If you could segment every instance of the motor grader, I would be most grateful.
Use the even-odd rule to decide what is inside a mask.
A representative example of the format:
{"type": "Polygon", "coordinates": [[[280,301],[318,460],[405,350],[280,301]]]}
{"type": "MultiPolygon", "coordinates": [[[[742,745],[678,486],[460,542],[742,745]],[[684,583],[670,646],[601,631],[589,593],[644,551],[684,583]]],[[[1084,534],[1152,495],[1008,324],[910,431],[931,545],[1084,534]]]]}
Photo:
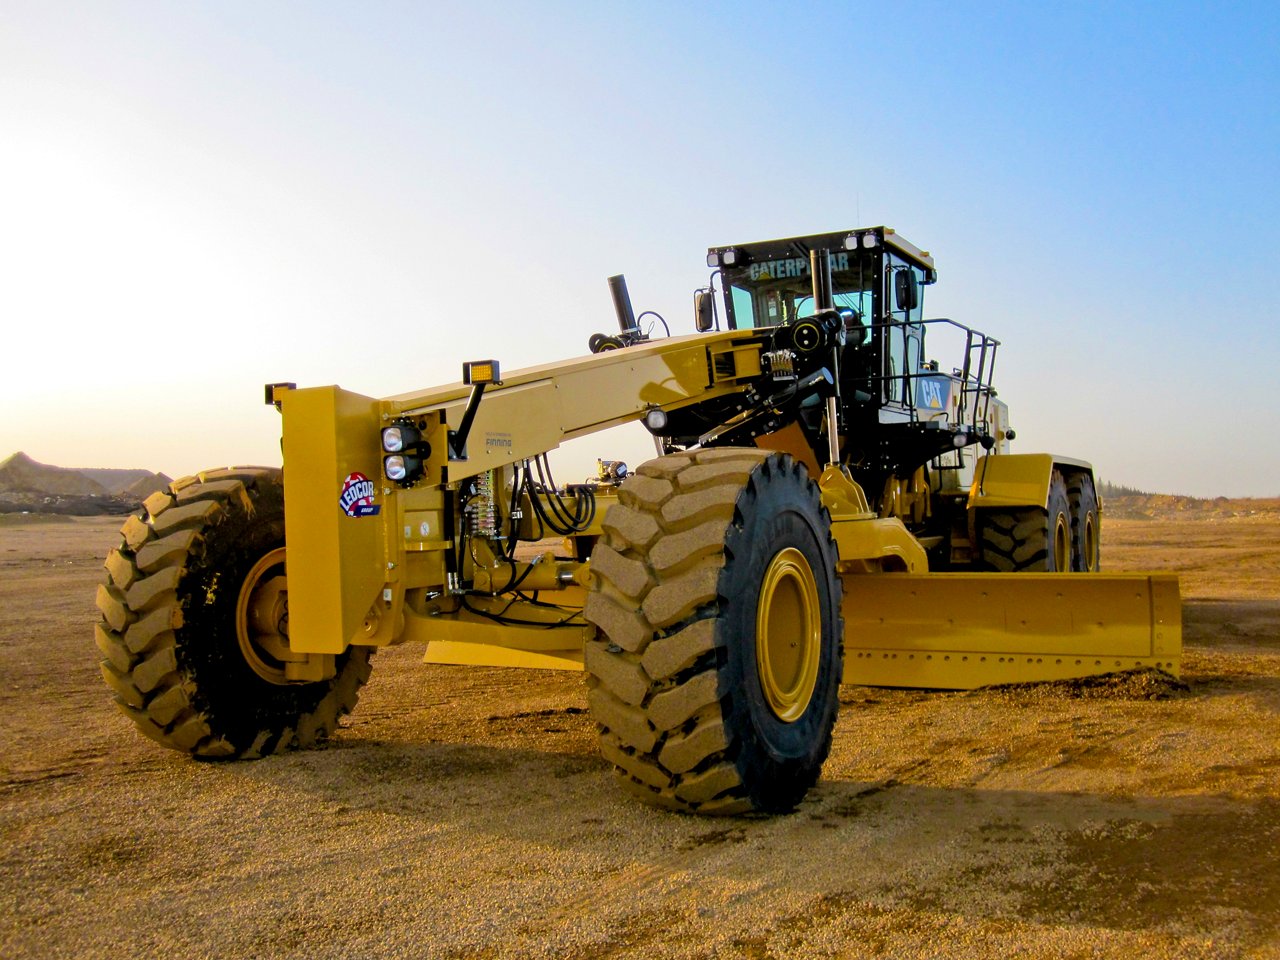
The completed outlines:
{"type": "Polygon", "coordinates": [[[601,749],[627,790],[652,803],[703,814],[790,810],[814,783],[829,750],[841,683],[951,689],[1067,678],[1148,666],[1177,674],[1181,655],[1180,601],[1173,576],[1098,574],[1101,506],[1089,463],[1048,453],[1013,453],[1008,409],[992,387],[998,340],[948,319],[923,319],[923,289],[937,279],[933,258],[886,227],[710,248],[710,285],[694,294],[695,334],[652,338],[635,315],[622,277],[610,278],[619,329],[591,336],[589,356],[505,373],[495,359],[466,363],[462,382],[379,400],[330,386],[267,385],[266,400],[282,414],[283,468],[216,469],[177,481],[126,522],[97,596],[102,673],[122,710],[156,742],[206,758],[248,758],[323,741],[355,703],[376,648],[417,640],[432,663],[584,670],[601,749]],[[657,455],[634,471],[608,460],[592,482],[557,486],[546,455],[563,441],[634,421],[644,424],[657,455]],[[957,349],[945,368],[928,354],[948,333],[957,349]]]}

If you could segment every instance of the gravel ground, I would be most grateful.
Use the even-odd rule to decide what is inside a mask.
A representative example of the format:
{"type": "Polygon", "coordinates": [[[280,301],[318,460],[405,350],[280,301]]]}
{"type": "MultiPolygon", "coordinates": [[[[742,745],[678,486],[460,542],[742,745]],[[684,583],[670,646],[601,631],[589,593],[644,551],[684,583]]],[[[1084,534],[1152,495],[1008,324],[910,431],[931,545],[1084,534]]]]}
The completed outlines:
{"type": "Polygon", "coordinates": [[[416,647],[381,652],[359,707],[327,749],[238,764],[197,763],[147,742],[110,705],[95,664],[93,592],[116,520],[0,526],[0,956],[5,958],[118,957],[976,957],[1280,957],[1280,523],[1134,522],[1108,525],[1108,569],[1184,565],[1188,649],[1182,685],[1151,676],[949,694],[844,687],[833,752],[820,784],[794,814],[770,819],[704,820],[649,809],[624,797],[598,755],[579,676],[566,674],[421,665],[416,647]]]}

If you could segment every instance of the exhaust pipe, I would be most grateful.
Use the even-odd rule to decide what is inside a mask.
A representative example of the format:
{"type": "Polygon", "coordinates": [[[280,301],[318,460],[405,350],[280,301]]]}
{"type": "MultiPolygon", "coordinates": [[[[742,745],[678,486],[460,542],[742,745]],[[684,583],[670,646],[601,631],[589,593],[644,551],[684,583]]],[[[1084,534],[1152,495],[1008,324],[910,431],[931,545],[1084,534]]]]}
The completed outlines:
{"type": "Polygon", "coordinates": [[[626,339],[638,336],[639,332],[630,297],[628,292],[624,275],[618,275],[607,278],[621,334],[626,339]]]}

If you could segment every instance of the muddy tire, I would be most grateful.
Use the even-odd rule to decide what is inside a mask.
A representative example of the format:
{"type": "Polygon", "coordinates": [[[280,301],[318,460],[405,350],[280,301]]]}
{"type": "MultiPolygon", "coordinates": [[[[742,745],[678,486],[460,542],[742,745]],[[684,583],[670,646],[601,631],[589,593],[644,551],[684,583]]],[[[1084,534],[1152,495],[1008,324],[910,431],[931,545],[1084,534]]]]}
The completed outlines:
{"type": "Polygon", "coordinates": [[[1076,473],[1069,478],[1066,487],[1069,507],[1071,538],[1071,570],[1079,572],[1097,572],[1100,568],[1100,515],[1097,497],[1093,481],[1089,473],[1076,473]]]}
{"type": "Polygon", "coordinates": [[[1036,507],[1004,510],[986,510],[980,518],[980,532],[982,564],[985,569],[1006,572],[1063,572],[1072,569],[1071,522],[1066,483],[1061,472],[1056,469],[1052,472],[1045,509],[1036,507]]]}
{"type": "Polygon", "coordinates": [[[285,682],[283,662],[275,658],[288,626],[283,594],[284,516],[281,471],[265,468],[232,468],[185,478],[147,499],[143,513],[130,517],[122,529],[123,543],[109,555],[96,603],[103,616],[95,630],[102,674],[116,702],[145,735],[167,747],[205,758],[249,758],[317,744],[334,732],[340,716],[351,710],[370,671],[370,647],[353,647],[336,658],[337,674],[330,680],[307,683],[285,682]],[[263,608],[268,611],[266,628],[261,626],[263,608]]]}
{"type": "Polygon", "coordinates": [[[601,632],[586,648],[588,700],[599,729],[602,752],[628,790],[649,803],[701,814],[788,811],[796,805],[816,781],[831,744],[842,666],[841,590],[828,515],[804,467],[788,456],[751,449],[724,448],[674,454],[644,463],[620,488],[619,501],[603,519],[604,537],[592,553],[592,587],[584,614],[601,632]]]}

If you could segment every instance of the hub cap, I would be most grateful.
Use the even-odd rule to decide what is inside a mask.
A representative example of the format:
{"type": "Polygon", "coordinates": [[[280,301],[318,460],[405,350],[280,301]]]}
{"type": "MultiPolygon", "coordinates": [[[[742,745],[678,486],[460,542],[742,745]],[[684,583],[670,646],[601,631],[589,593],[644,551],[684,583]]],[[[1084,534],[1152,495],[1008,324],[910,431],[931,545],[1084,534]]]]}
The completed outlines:
{"type": "Polygon", "coordinates": [[[246,662],[260,677],[272,683],[283,685],[289,683],[285,671],[285,661],[290,658],[288,638],[288,615],[284,548],[276,548],[260,558],[247,575],[241,587],[236,610],[236,629],[239,646],[246,662]]]}
{"type": "Polygon", "coordinates": [[[794,722],[804,714],[812,698],[818,673],[821,648],[821,616],[817,584],[807,560],[799,550],[787,547],[774,557],[765,573],[761,587],[756,620],[756,660],[762,693],[772,712],[783,722],[794,722]]]}
{"type": "Polygon", "coordinates": [[[1054,528],[1053,549],[1055,564],[1054,571],[1063,572],[1070,570],[1070,533],[1069,524],[1065,515],[1059,514],[1056,519],[1054,528]]]}
{"type": "Polygon", "coordinates": [[[1093,513],[1089,513],[1085,518],[1084,525],[1083,549],[1084,553],[1083,562],[1083,569],[1088,572],[1092,572],[1097,568],[1098,548],[1097,532],[1093,513]]]}

